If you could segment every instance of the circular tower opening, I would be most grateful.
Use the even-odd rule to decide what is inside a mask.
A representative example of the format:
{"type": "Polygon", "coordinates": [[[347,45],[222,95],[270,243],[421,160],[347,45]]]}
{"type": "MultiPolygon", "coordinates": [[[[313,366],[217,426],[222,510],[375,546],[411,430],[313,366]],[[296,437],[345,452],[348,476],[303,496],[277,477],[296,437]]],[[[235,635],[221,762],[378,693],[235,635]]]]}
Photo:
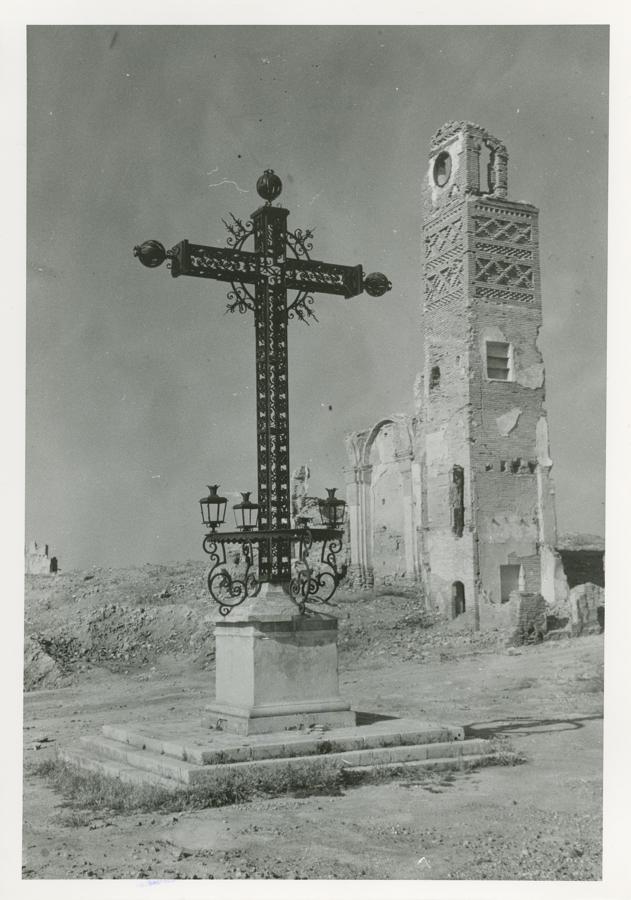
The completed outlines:
{"type": "Polygon", "coordinates": [[[438,187],[442,187],[446,185],[450,177],[452,168],[452,164],[450,154],[446,151],[444,151],[439,154],[434,163],[433,172],[434,181],[438,187]]]}

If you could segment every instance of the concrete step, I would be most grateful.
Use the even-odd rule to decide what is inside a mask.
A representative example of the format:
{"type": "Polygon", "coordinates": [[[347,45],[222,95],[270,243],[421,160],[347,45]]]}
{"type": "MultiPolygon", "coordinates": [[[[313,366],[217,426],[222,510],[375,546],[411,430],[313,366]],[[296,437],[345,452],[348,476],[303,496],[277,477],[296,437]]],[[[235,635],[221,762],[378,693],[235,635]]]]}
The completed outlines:
{"type": "Polygon", "coordinates": [[[489,760],[490,753],[473,753],[463,755],[459,757],[446,757],[430,758],[423,760],[411,760],[403,762],[395,762],[376,765],[353,766],[343,769],[343,777],[345,782],[353,785],[383,777],[386,773],[395,774],[404,774],[407,778],[426,771],[441,771],[466,770],[474,768],[481,763],[489,760]]]}
{"type": "Polygon", "coordinates": [[[164,755],[150,750],[142,750],[118,741],[96,735],[83,737],[73,746],[76,752],[84,751],[87,756],[105,759],[129,765],[137,770],[146,771],[164,779],[168,779],[183,784],[191,784],[195,779],[195,772],[202,767],[194,763],[164,755]]]}
{"type": "Polygon", "coordinates": [[[171,791],[181,787],[177,782],[160,776],[142,769],[138,769],[128,764],[107,759],[89,754],[83,748],[77,749],[73,747],[64,747],[57,750],[57,758],[75,767],[85,771],[95,772],[111,778],[118,778],[126,783],[138,785],[151,785],[161,787],[171,791]]]}
{"type": "Polygon", "coordinates": [[[201,765],[146,749],[138,749],[122,742],[99,736],[82,737],[79,743],[61,753],[61,757],[84,767],[110,774],[112,765],[146,774],[151,783],[156,779],[181,785],[196,786],[214,782],[221,775],[231,773],[246,773],[254,777],[268,775],[275,769],[317,767],[328,762],[346,767],[396,765],[408,762],[436,759],[453,759],[456,763],[463,758],[490,752],[488,741],[480,739],[412,744],[335,752],[318,752],[302,756],[276,757],[236,762],[201,765]],[[105,764],[110,765],[110,771],[105,770],[105,764]]]}
{"type": "Polygon", "coordinates": [[[336,753],[411,745],[463,741],[464,735],[461,726],[446,726],[423,723],[412,720],[390,720],[367,726],[335,729],[318,734],[291,733],[258,735],[243,737],[217,732],[183,723],[178,730],[173,724],[163,727],[131,727],[124,725],[104,725],[102,729],[104,737],[137,748],[200,765],[210,765],[336,753]]]}

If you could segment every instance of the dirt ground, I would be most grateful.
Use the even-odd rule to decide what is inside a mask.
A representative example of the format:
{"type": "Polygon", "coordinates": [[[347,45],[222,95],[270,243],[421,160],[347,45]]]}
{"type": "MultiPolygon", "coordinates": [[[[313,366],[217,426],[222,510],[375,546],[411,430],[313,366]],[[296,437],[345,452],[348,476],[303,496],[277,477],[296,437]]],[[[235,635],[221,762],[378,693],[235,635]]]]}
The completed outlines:
{"type": "Polygon", "coordinates": [[[598,635],[532,645],[508,652],[499,633],[475,636],[460,627],[428,623],[415,597],[390,595],[341,595],[340,677],[343,694],[357,711],[410,716],[464,725],[469,736],[506,735],[526,763],[346,788],[337,796],[260,798],[237,806],[162,814],[121,815],[107,809],[71,810],[32,767],[53,754],[56,745],[99,730],[102,723],[196,719],[213,694],[213,652],[208,604],[196,572],[182,568],[147,567],[132,574],[101,572],[28,580],[26,631],[32,642],[27,660],[26,685],[43,686],[25,693],[23,871],[24,879],[240,879],[502,879],[591,880],[601,878],[603,637],[598,635]]]}

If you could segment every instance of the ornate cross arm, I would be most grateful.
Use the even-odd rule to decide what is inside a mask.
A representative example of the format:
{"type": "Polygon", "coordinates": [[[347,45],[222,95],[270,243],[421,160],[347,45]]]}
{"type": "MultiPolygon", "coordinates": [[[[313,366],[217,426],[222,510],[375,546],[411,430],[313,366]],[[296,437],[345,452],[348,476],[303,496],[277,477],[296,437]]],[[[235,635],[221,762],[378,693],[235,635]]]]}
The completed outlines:
{"type": "Polygon", "coordinates": [[[311,291],[341,295],[347,298],[356,296],[362,292],[363,270],[361,265],[351,266],[331,264],[316,260],[294,259],[288,259],[286,263],[286,286],[291,289],[311,291]]]}
{"type": "Polygon", "coordinates": [[[181,241],[167,252],[158,241],[150,240],[134,248],[134,253],[144,265],[152,268],[158,266],[166,259],[170,260],[170,264],[172,276],[188,275],[223,281],[255,284],[259,276],[259,256],[255,253],[229,248],[219,248],[191,243],[187,240],[181,241]]]}
{"type": "Polygon", "coordinates": [[[385,275],[378,273],[372,273],[364,277],[362,265],[350,266],[326,263],[318,260],[304,259],[286,259],[286,287],[303,291],[314,291],[339,295],[349,298],[359,295],[364,290],[372,296],[381,296],[391,289],[392,285],[385,275]]]}
{"type": "MultiPolygon", "coordinates": [[[[181,241],[167,252],[159,242],[151,240],[133,249],[135,254],[147,267],[156,267],[166,259],[170,260],[171,273],[173,277],[185,275],[243,284],[256,284],[260,276],[266,274],[265,262],[258,253],[232,248],[221,248],[191,243],[187,240],[181,241]]],[[[302,291],[334,294],[349,298],[359,295],[364,290],[372,296],[381,296],[392,288],[386,276],[376,272],[364,277],[362,265],[350,266],[302,258],[285,260],[285,282],[287,288],[302,291]]]]}
{"type": "Polygon", "coordinates": [[[258,257],[256,253],[234,249],[220,248],[190,243],[185,239],[168,251],[167,256],[171,261],[171,273],[174,278],[183,275],[194,276],[229,282],[256,283],[259,276],[258,257]]]}

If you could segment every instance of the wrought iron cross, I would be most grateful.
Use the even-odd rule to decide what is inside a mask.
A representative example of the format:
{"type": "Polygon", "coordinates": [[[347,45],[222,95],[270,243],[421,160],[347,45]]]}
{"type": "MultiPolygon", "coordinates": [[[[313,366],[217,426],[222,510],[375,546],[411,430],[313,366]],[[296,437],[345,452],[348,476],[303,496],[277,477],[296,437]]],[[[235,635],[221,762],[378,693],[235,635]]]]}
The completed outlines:
{"type": "MultiPolygon", "coordinates": [[[[281,532],[290,530],[290,492],[287,329],[288,319],[296,317],[304,321],[314,317],[312,292],[330,293],[349,298],[365,291],[372,296],[381,296],[392,288],[390,281],[381,273],[363,274],[362,265],[350,266],[327,263],[310,258],[312,231],[287,230],[288,210],[271,204],[282,191],[282,181],[272,170],[267,170],[257,181],[257,192],[266,202],[244,223],[233,216],[230,223],[224,222],[229,231],[228,248],[219,248],[182,241],[168,251],[157,241],[148,241],[134,248],[134,253],[144,265],[152,268],[169,259],[172,277],[186,275],[230,282],[232,290],[228,294],[228,311],[254,312],[256,345],[257,443],[259,530],[267,532],[281,532]],[[245,251],[242,246],[253,236],[254,251],[245,251]],[[287,290],[296,290],[297,294],[288,305],[287,290]],[[253,294],[247,285],[254,286],[253,294]]],[[[287,583],[291,576],[291,541],[280,539],[259,542],[259,581],[287,583]]]]}

